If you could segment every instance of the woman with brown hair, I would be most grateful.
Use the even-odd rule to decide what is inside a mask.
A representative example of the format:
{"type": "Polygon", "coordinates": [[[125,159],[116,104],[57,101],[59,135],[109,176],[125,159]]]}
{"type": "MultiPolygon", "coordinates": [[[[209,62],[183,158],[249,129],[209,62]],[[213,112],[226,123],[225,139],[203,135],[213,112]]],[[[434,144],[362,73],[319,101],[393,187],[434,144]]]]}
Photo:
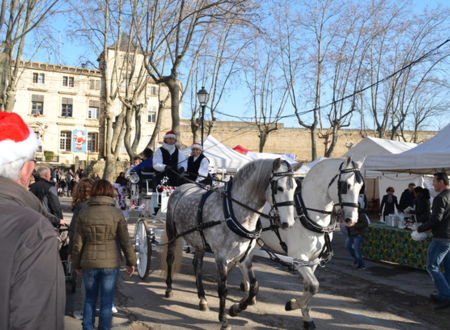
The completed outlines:
{"type": "Polygon", "coordinates": [[[129,235],[126,222],[121,211],[115,207],[115,192],[113,186],[107,180],[99,180],[94,183],[90,195],[87,208],[81,210],[76,229],[72,254],[72,264],[77,273],[82,274],[86,292],[83,314],[83,329],[93,329],[95,317],[95,307],[98,293],[101,297],[99,329],[110,329],[112,321],[112,305],[115,288],[119,272],[120,260],[119,244],[126,257],[127,272],[130,276],[134,271],[134,266],[136,262],[136,257],[132,246],[129,241],[129,235]]]}
{"type": "Polygon", "coordinates": [[[73,243],[73,239],[75,234],[77,221],[78,221],[78,217],[81,210],[87,207],[90,196],[91,189],[94,183],[94,180],[87,178],[83,178],[76,184],[73,190],[72,197],[73,201],[72,202],[72,207],[73,215],[69,227],[68,231],[69,235],[69,255],[72,249],[73,243]]]}

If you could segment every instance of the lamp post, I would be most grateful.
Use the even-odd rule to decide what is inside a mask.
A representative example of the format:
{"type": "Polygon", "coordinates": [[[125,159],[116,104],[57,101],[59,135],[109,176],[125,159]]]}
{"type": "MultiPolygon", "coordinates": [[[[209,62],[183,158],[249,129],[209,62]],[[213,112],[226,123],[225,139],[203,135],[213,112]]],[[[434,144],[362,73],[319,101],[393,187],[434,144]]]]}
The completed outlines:
{"type": "Polygon", "coordinates": [[[205,108],[209,98],[209,95],[204,86],[197,92],[197,97],[202,110],[201,115],[201,143],[203,149],[204,129],[204,120],[205,108]]]}

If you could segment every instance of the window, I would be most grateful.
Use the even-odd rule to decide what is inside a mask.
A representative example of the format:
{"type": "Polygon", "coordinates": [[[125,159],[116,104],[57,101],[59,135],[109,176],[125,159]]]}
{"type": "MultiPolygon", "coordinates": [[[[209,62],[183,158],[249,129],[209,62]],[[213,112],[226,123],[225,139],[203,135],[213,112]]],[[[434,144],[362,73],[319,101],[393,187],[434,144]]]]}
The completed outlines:
{"type": "Polygon", "coordinates": [[[33,73],[33,83],[40,83],[44,84],[45,82],[45,74],[43,73],[33,73]]]}
{"type": "Polygon", "coordinates": [[[147,122],[151,123],[155,123],[156,121],[157,108],[156,106],[152,106],[148,111],[148,113],[147,122]]]}
{"type": "Polygon", "coordinates": [[[33,93],[31,102],[32,104],[31,114],[35,116],[39,116],[43,115],[44,105],[44,96],[42,95],[34,95],[33,93]]]}
{"type": "Polygon", "coordinates": [[[89,100],[89,105],[87,117],[89,119],[98,119],[99,117],[100,101],[94,100],[89,100]]]}
{"type": "Polygon", "coordinates": [[[60,134],[60,150],[67,151],[71,151],[71,135],[72,137],[71,131],[61,131],[60,134]]]}
{"type": "Polygon", "coordinates": [[[67,76],[63,76],[63,86],[70,87],[74,87],[74,77],[67,76]]]}
{"type": "Polygon", "coordinates": [[[158,95],[158,87],[156,86],[151,86],[151,92],[150,90],[151,95],[158,95]]]}
{"type": "Polygon", "coordinates": [[[88,152],[98,152],[98,133],[88,133],[88,135],[87,148],[88,152]]]}
{"type": "Polygon", "coordinates": [[[90,89],[93,90],[100,90],[100,80],[96,79],[92,79],[88,82],[90,82],[90,89]]]}
{"type": "Polygon", "coordinates": [[[62,107],[61,116],[64,117],[72,117],[73,115],[73,99],[71,98],[62,98],[62,107]]]}
{"type": "Polygon", "coordinates": [[[41,137],[40,130],[38,129],[34,129],[34,133],[35,133],[37,138],[39,142],[39,143],[38,147],[37,152],[42,152],[42,146],[41,137]]]}

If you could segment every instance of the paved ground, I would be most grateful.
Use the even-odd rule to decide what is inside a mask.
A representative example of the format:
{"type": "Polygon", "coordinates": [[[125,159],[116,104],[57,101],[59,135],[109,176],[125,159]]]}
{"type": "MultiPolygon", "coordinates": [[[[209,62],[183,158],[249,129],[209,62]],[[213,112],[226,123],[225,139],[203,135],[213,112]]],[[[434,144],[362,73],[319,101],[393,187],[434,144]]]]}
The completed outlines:
{"type": "MultiPolygon", "coordinates": [[[[357,270],[352,267],[350,258],[343,247],[343,236],[337,232],[333,241],[335,256],[330,264],[316,271],[321,285],[320,292],[312,299],[312,315],[318,329],[450,329],[449,309],[435,313],[427,297],[434,290],[431,281],[426,272],[384,263],[368,262],[366,270],[357,270]]],[[[217,321],[218,301],[216,292],[215,269],[211,255],[207,256],[205,264],[205,285],[210,311],[200,312],[197,307],[198,302],[191,263],[192,255],[185,253],[181,270],[174,281],[174,297],[170,299],[164,298],[165,284],[161,273],[156,252],[152,262],[152,272],[146,281],[141,281],[136,275],[129,279],[123,272],[118,286],[117,301],[119,312],[114,318],[114,329],[217,329],[221,326],[217,321]]],[[[230,319],[230,325],[235,329],[290,329],[301,328],[300,311],[284,312],[284,305],[290,298],[299,296],[302,289],[301,279],[295,274],[291,273],[284,267],[258,256],[255,260],[255,271],[261,287],[256,306],[251,306],[237,317],[230,319]]],[[[81,329],[81,322],[70,316],[72,311],[81,308],[82,301],[79,288],[74,296],[69,293],[66,321],[66,329],[81,329]]],[[[234,271],[230,277],[229,294],[227,303],[228,307],[242,296],[239,290],[240,274],[234,271]]]]}

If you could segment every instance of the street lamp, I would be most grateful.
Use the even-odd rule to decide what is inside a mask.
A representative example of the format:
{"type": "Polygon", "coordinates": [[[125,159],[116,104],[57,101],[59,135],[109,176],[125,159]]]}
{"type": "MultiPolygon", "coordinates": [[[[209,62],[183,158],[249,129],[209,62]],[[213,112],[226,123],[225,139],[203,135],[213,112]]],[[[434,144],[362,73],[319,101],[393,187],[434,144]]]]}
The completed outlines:
{"type": "Polygon", "coordinates": [[[202,110],[201,117],[201,143],[203,149],[204,128],[204,120],[205,108],[209,98],[209,95],[204,86],[197,92],[197,97],[200,104],[202,110]]]}

